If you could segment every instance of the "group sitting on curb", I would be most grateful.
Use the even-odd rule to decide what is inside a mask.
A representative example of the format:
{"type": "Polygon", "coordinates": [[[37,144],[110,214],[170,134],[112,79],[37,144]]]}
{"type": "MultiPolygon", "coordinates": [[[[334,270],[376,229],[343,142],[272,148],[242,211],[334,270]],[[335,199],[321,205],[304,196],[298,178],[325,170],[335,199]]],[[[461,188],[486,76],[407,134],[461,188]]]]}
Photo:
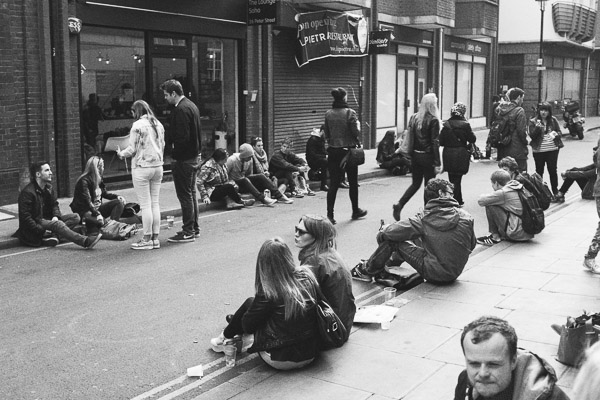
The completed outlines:
{"type": "Polygon", "coordinates": [[[24,187],[19,196],[18,202],[19,227],[13,236],[18,238],[21,244],[34,247],[45,246],[56,246],[60,240],[67,240],[87,249],[93,248],[103,235],[99,232],[93,235],[85,236],[72,230],[81,223],[80,216],[76,214],[70,214],[62,215],[59,206],[56,195],[51,184],[53,175],[49,163],[45,161],[41,161],[31,164],[30,169],[30,183],[24,187]]]}

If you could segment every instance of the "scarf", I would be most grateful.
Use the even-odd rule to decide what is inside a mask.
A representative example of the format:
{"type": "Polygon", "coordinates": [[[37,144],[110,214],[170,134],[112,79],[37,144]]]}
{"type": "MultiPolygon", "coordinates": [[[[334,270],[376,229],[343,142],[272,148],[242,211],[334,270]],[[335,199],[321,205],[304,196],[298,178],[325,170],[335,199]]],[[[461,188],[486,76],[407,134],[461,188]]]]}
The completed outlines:
{"type": "Polygon", "coordinates": [[[267,162],[267,158],[266,153],[264,150],[262,155],[259,155],[255,150],[253,153],[253,163],[256,170],[255,173],[259,173],[263,174],[266,172],[264,166],[267,162]]]}
{"type": "Polygon", "coordinates": [[[334,100],[332,104],[332,108],[349,108],[347,102],[346,102],[342,100],[334,100]]]}

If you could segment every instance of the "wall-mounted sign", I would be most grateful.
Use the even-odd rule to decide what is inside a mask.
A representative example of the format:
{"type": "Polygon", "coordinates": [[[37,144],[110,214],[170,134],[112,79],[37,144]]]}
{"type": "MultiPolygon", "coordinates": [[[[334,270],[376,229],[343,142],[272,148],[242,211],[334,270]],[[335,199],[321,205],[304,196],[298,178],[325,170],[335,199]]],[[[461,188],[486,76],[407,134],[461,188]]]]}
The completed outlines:
{"type": "Polygon", "coordinates": [[[68,17],[68,24],[69,32],[72,34],[78,35],[80,33],[82,26],[82,20],[75,17],[68,17]]]}
{"type": "Polygon", "coordinates": [[[453,52],[470,54],[478,56],[489,56],[489,44],[461,38],[453,37],[446,37],[444,47],[445,51],[449,51],[453,52]]]}
{"type": "Polygon", "coordinates": [[[368,23],[362,15],[355,15],[327,10],[315,12],[296,14],[297,28],[296,61],[299,67],[304,65],[313,60],[328,57],[361,57],[367,55],[368,33],[368,23]]]}
{"type": "Polygon", "coordinates": [[[388,54],[390,51],[392,41],[394,38],[393,31],[372,31],[369,35],[369,54],[388,54]]]}
{"type": "Polygon", "coordinates": [[[273,24],[276,22],[277,4],[278,0],[248,0],[248,25],[256,25],[273,24]]]}

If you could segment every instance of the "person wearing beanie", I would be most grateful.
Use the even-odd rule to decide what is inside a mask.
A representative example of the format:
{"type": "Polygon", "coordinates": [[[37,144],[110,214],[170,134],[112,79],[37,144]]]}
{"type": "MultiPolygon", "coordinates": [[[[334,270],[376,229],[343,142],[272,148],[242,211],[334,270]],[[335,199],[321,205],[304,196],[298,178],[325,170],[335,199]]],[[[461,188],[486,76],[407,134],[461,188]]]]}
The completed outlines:
{"type": "Polygon", "coordinates": [[[465,118],[466,109],[466,105],[460,102],[456,102],[451,109],[451,117],[444,123],[440,134],[439,141],[440,146],[443,147],[442,159],[443,163],[443,170],[448,173],[449,180],[454,186],[454,197],[461,207],[464,204],[461,184],[462,176],[468,173],[471,155],[468,149],[469,145],[476,142],[476,138],[469,123],[465,118]]]}
{"type": "Polygon", "coordinates": [[[276,202],[280,202],[286,204],[292,204],[293,200],[282,194],[273,183],[273,182],[262,173],[256,174],[252,174],[252,160],[254,153],[252,146],[247,143],[243,143],[239,149],[239,153],[232,154],[227,160],[226,165],[229,176],[238,185],[240,192],[252,194],[255,198],[267,206],[271,206],[276,202]],[[272,198],[265,197],[264,192],[267,188],[270,192],[272,198]]]}
{"type": "Polygon", "coordinates": [[[337,193],[345,170],[349,184],[349,195],[352,206],[352,220],[359,219],[367,215],[367,211],[359,208],[358,195],[358,166],[345,164],[345,167],[341,166],[342,161],[352,148],[360,147],[360,124],[356,112],[347,105],[347,94],[344,88],[340,87],[332,90],[331,94],[334,100],[331,109],[325,113],[324,134],[325,139],[328,143],[328,168],[330,179],[330,185],[327,194],[327,217],[335,225],[334,209],[337,193]]]}

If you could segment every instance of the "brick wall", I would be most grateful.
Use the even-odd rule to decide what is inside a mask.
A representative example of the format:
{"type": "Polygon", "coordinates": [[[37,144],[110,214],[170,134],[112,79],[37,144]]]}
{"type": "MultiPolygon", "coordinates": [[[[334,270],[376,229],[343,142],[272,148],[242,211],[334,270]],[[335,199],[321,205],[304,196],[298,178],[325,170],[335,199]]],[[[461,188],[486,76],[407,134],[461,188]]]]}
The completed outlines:
{"type": "Polygon", "coordinates": [[[481,28],[496,31],[498,30],[498,6],[487,1],[476,1],[462,2],[457,0],[456,5],[456,14],[455,29],[466,28],[470,29],[474,28],[481,28]]]}
{"type": "Polygon", "coordinates": [[[27,166],[34,160],[47,159],[54,168],[52,145],[53,136],[52,127],[52,103],[48,101],[48,93],[51,93],[51,79],[49,73],[49,32],[47,3],[34,0],[0,0],[0,205],[16,203],[19,190],[19,178],[26,179],[27,166]]]}
{"type": "MultiPolygon", "coordinates": [[[[455,15],[455,4],[454,0],[399,0],[398,2],[396,13],[395,15],[412,17],[425,16],[438,16],[443,18],[454,19],[455,15]]],[[[388,12],[380,6],[380,12],[388,12]]],[[[395,7],[392,4],[391,7],[395,7]]]]}

